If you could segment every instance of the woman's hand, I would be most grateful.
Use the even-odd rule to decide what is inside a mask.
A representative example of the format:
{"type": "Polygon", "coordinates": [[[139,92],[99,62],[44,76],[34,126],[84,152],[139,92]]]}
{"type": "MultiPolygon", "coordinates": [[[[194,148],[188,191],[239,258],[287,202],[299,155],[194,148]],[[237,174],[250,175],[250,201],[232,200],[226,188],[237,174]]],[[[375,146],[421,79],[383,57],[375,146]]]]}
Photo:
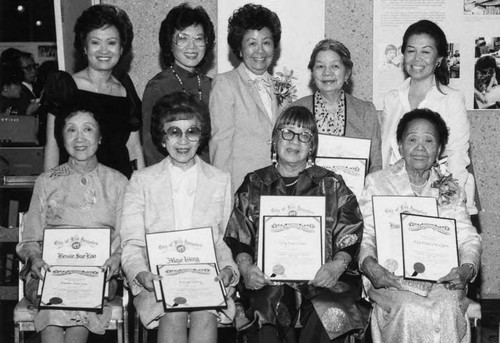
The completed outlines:
{"type": "Polygon", "coordinates": [[[269,280],[263,272],[257,266],[252,264],[246,265],[240,265],[239,268],[246,288],[252,290],[256,290],[260,289],[269,284],[269,280]]]}
{"type": "Polygon", "coordinates": [[[403,290],[401,285],[398,282],[398,277],[393,274],[383,267],[372,257],[367,257],[363,260],[362,267],[362,271],[369,279],[373,285],[376,289],[383,288],[388,288],[392,287],[399,290],[403,290]]]}
{"type": "Polygon", "coordinates": [[[232,279],[233,281],[234,274],[232,268],[229,266],[227,266],[220,270],[219,274],[215,279],[215,281],[222,281],[224,286],[226,287],[231,284],[232,279]]]}
{"type": "Polygon", "coordinates": [[[486,104],[488,101],[485,95],[486,94],[484,94],[476,89],[475,88],[474,93],[476,100],[484,104],[486,104]]]}
{"type": "Polygon", "coordinates": [[[108,281],[119,272],[120,264],[120,258],[115,256],[110,256],[112,257],[108,258],[101,268],[104,271],[108,271],[106,281],[108,281]]]}
{"type": "Polygon", "coordinates": [[[316,287],[329,288],[333,288],[337,283],[340,276],[344,273],[345,269],[345,264],[344,260],[339,259],[335,259],[322,265],[316,274],[314,279],[307,283],[316,287]]]}
{"type": "Polygon", "coordinates": [[[474,275],[474,269],[471,264],[465,264],[458,267],[452,268],[450,272],[436,282],[440,283],[444,283],[446,288],[450,290],[463,290],[473,277],[474,275]]]}
{"type": "Polygon", "coordinates": [[[44,278],[42,274],[41,269],[49,270],[50,267],[41,257],[37,256],[35,257],[30,257],[31,267],[31,274],[35,277],[41,280],[45,279],[44,278]]]}
{"type": "Polygon", "coordinates": [[[154,291],[153,281],[159,281],[163,278],[161,276],[154,274],[148,271],[144,271],[142,272],[141,272],[136,275],[136,279],[146,290],[151,291],[149,292],[154,291]]]}

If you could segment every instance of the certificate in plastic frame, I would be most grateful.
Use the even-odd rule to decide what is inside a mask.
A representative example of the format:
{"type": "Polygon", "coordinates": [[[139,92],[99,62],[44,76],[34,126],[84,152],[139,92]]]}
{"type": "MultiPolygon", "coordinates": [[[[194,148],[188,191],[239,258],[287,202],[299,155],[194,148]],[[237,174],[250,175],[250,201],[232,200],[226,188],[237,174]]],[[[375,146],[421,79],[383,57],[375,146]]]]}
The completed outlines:
{"type": "Polygon", "coordinates": [[[218,309],[228,308],[226,298],[227,294],[221,280],[217,281],[215,279],[219,272],[216,263],[191,263],[189,264],[178,264],[158,265],[157,268],[158,275],[162,276],[160,283],[163,302],[166,312],[218,309]]]}
{"type": "Polygon", "coordinates": [[[433,216],[438,217],[437,199],[433,197],[399,196],[395,196],[373,195],[372,199],[377,256],[378,263],[397,276],[403,276],[403,257],[401,233],[401,224],[400,213],[406,213],[433,216]]]}
{"type": "Polygon", "coordinates": [[[262,234],[264,242],[263,247],[263,267],[262,271],[274,281],[286,281],[291,282],[308,281],[314,279],[315,275],[322,265],[323,245],[324,247],[320,216],[264,216],[262,234]]]}
{"type": "Polygon", "coordinates": [[[457,233],[455,219],[449,218],[443,218],[428,216],[405,214],[401,214],[401,226],[403,257],[404,278],[407,279],[436,282],[440,278],[448,274],[452,268],[457,267],[459,263],[458,256],[457,233]]]}
{"type": "MultiPolygon", "coordinates": [[[[325,212],[326,200],[325,196],[261,196],[260,201],[259,228],[263,227],[264,216],[317,216],[321,217],[321,225],[322,237],[325,237],[325,212]]],[[[263,269],[262,263],[263,259],[262,253],[263,249],[263,238],[262,234],[258,234],[257,261],[257,265],[262,271],[263,269]]],[[[322,255],[322,262],[325,263],[325,245],[321,251],[322,255]]]]}
{"type": "Polygon", "coordinates": [[[48,227],[44,229],[43,248],[42,247],[43,260],[49,265],[72,266],[102,266],[110,256],[111,248],[111,229],[108,227],[71,227],[48,227]]]}
{"type": "Polygon", "coordinates": [[[318,147],[317,156],[331,157],[354,158],[366,159],[368,162],[370,157],[371,141],[370,139],[346,137],[344,136],[338,136],[323,134],[318,134],[318,147]]]}
{"type": "Polygon", "coordinates": [[[103,306],[106,274],[100,267],[94,266],[52,266],[49,270],[45,271],[43,287],[41,292],[40,309],[62,309],[73,310],[102,311],[103,306]]]}
{"type": "MultiPolygon", "coordinates": [[[[178,264],[215,263],[218,267],[211,227],[203,227],[182,230],[146,233],[146,244],[150,270],[153,273],[157,273],[157,266],[161,265],[178,264]]],[[[153,282],[155,294],[157,301],[162,301],[162,294],[159,282],[153,282]]]]}
{"type": "Polygon", "coordinates": [[[359,199],[363,190],[365,181],[368,160],[363,158],[352,158],[330,157],[317,157],[315,160],[315,164],[341,175],[346,185],[355,195],[357,199],[359,199]]]}

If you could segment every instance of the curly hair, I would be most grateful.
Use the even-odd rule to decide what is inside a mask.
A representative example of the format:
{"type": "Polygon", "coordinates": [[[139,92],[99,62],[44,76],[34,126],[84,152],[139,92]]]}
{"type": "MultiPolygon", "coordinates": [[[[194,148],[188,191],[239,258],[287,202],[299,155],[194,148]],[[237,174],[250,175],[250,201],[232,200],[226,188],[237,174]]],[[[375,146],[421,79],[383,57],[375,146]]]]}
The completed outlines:
{"type": "Polygon", "coordinates": [[[123,51],[123,55],[125,55],[131,50],[133,38],[133,26],[126,12],[116,6],[101,4],[92,6],[83,12],[77,20],[74,27],[75,38],[74,41],[74,48],[82,55],[84,55],[87,37],[91,31],[112,26],[116,28],[120,37],[120,41],[123,51]]]}
{"type": "Polygon", "coordinates": [[[433,125],[438,135],[438,142],[442,150],[443,150],[448,142],[449,134],[449,130],[445,122],[440,115],[440,114],[431,110],[426,108],[420,109],[415,109],[403,115],[398,124],[396,134],[397,142],[401,143],[404,135],[410,123],[415,120],[422,119],[427,121],[433,125]]]}
{"type": "Polygon", "coordinates": [[[202,135],[198,149],[199,152],[206,146],[210,137],[210,123],[207,106],[197,101],[194,95],[184,92],[178,91],[165,95],[156,102],[152,110],[151,127],[150,129],[153,142],[159,150],[164,152],[166,149],[162,146],[164,135],[164,124],[170,122],[180,120],[188,120],[195,119],[199,122],[202,135]]]}
{"type": "Polygon", "coordinates": [[[409,26],[405,32],[403,38],[403,43],[401,47],[401,52],[404,54],[410,37],[414,35],[423,34],[427,34],[434,40],[437,50],[438,56],[443,58],[440,64],[436,69],[434,73],[438,83],[438,90],[439,88],[439,83],[445,85],[449,85],[450,73],[447,62],[448,50],[448,45],[445,33],[443,31],[438,25],[431,21],[427,20],[421,20],[409,26]]]}
{"type": "Polygon", "coordinates": [[[313,115],[310,110],[305,107],[301,106],[293,106],[289,107],[279,115],[273,129],[272,140],[273,144],[271,149],[274,150],[276,145],[279,138],[280,132],[279,130],[283,128],[288,125],[294,125],[305,129],[310,131],[313,136],[311,144],[312,158],[316,157],[318,145],[318,131],[316,121],[313,115]]]}
{"type": "MultiPolygon", "coordinates": [[[[194,8],[190,7],[186,2],[171,9],[161,24],[159,35],[159,41],[161,52],[162,63],[166,66],[172,65],[174,61],[174,56],[171,50],[174,35],[176,30],[181,31],[190,26],[195,25],[201,25],[205,36],[207,40],[205,55],[206,57],[213,50],[215,42],[215,34],[213,24],[204,8],[200,6],[194,8]]],[[[205,56],[200,63],[201,66],[205,61],[205,56]]]]}
{"type": "Polygon", "coordinates": [[[279,18],[276,13],[260,5],[251,4],[247,4],[233,12],[233,14],[228,22],[228,36],[227,40],[230,47],[236,57],[240,60],[242,60],[241,53],[241,48],[244,35],[249,30],[260,30],[265,27],[271,31],[275,49],[279,45],[281,38],[281,24],[279,18]]]}

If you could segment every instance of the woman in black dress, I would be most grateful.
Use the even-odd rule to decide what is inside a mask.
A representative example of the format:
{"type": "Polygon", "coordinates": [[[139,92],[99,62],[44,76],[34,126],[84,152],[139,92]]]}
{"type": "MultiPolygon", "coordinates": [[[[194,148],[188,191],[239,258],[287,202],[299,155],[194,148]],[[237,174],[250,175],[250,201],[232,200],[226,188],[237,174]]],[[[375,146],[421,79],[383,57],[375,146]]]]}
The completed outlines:
{"type": "Polygon", "coordinates": [[[132,25],[126,13],[117,7],[109,5],[95,5],[84,11],[77,21],[74,28],[75,36],[74,46],[81,55],[86,57],[87,67],[71,76],[64,72],[55,73],[48,79],[42,104],[48,113],[47,124],[47,139],[45,153],[45,171],[52,168],[67,160],[60,143],[56,139],[54,132],[62,123],[59,114],[76,100],[91,104],[104,115],[101,129],[104,137],[97,152],[97,157],[100,163],[119,171],[129,178],[134,168],[139,169],[145,166],[138,132],[142,124],[140,111],[141,105],[131,80],[127,74],[115,75],[114,70],[121,58],[130,51],[133,37],[132,25]]]}

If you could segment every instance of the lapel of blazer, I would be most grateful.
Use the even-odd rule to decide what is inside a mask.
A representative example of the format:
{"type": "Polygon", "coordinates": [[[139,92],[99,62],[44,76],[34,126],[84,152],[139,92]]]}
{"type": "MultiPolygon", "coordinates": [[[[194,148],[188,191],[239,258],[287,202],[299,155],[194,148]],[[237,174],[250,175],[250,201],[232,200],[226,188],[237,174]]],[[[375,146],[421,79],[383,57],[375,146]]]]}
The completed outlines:
{"type": "Polygon", "coordinates": [[[207,219],[211,215],[207,213],[212,200],[212,196],[217,186],[212,178],[213,178],[213,174],[207,166],[207,164],[200,159],[201,158],[196,157],[198,165],[198,172],[196,190],[193,208],[192,219],[193,226],[198,227],[207,225],[207,219]]]}
{"type": "MultiPolygon", "coordinates": [[[[243,62],[241,62],[237,69],[240,78],[243,84],[244,89],[246,89],[248,95],[252,98],[259,109],[259,114],[261,117],[265,117],[268,122],[273,123],[270,118],[259,94],[258,90],[253,82],[251,82],[243,62]]],[[[273,107],[274,105],[274,99],[273,101],[273,107]]],[[[274,118],[274,113],[272,114],[274,118]]],[[[274,108],[273,111],[274,112],[274,108]]]]}
{"type": "Polygon", "coordinates": [[[172,200],[173,192],[171,182],[171,177],[167,165],[167,159],[165,159],[161,162],[159,173],[154,175],[152,179],[151,178],[152,185],[151,189],[154,190],[152,196],[152,204],[146,204],[146,206],[153,206],[158,213],[160,217],[165,224],[163,231],[173,231],[175,228],[175,219],[173,199],[172,200]]]}

